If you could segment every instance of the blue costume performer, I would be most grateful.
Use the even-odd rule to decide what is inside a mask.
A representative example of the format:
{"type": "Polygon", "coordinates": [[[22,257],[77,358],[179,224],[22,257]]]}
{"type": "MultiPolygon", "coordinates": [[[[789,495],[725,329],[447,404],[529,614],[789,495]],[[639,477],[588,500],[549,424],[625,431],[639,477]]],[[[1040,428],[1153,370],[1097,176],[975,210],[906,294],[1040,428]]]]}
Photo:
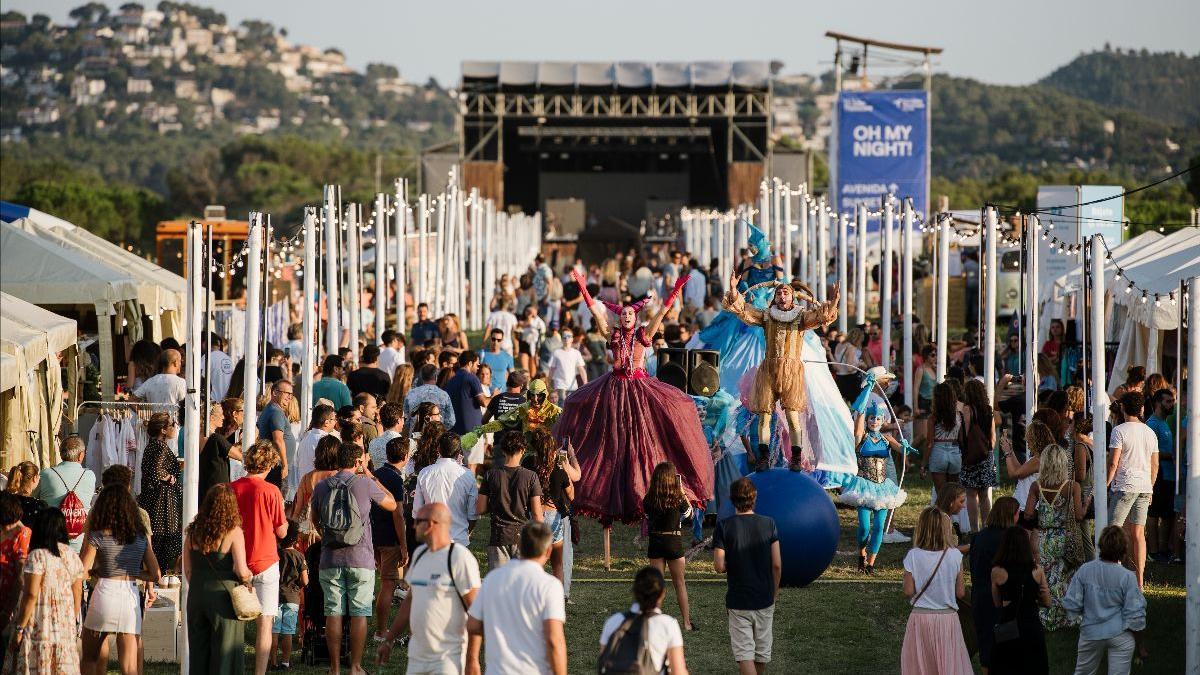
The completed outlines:
{"type": "Polygon", "coordinates": [[[891,462],[890,449],[905,451],[908,443],[902,443],[881,432],[884,419],[883,411],[876,405],[871,405],[865,414],[857,418],[855,430],[859,466],[858,475],[862,480],[852,488],[843,491],[840,501],[857,505],[858,521],[857,541],[860,549],[859,570],[873,575],[875,562],[885,532],[888,510],[898,507],[905,501],[907,495],[888,476],[891,462]]]}

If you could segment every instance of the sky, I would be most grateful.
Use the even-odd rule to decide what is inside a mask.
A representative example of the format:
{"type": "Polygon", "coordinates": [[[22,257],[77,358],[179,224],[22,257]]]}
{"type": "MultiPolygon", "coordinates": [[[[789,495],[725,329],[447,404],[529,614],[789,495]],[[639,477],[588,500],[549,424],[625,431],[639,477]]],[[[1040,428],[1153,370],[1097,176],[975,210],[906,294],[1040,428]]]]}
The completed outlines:
{"type": "MultiPolygon", "coordinates": [[[[832,65],[833,41],[823,37],[826,29],[895,42],[942,47],[946,51],[934,60],[935,72],[970,77],[994,84],[1025,84],[1038,80],[1081,53],[1102,48],[1106,42],[1115,47],[1198,53],[1195,27],[1200,24],[1200,2],[1187,0],[1010,0],[989,3],[976,0],[860,0],[844,2],[733,0],[641,1],[521,0],[351,0],[331,3],[314,0],[192,0],[223,12],[234,25],[245,19],[261,19],[287,29],[292,42],[342,49],[351,65],[360,69],[371,61],[393,64],[411,81],[423,82],[431,75],[448,87],[457,83],[462,60],[609,61],[778,60],[785,64],[783,73],[820,73],[832,65]]],[[[4,10],[49,14],[55,21],[67,23],[69,10],[85,0],[4,0],[4,10]]],[[[898,65],[877,74],[897,74],[905,69],[898,65]]],[[[109,0],[114,9],[122,0],[109,0]]]]}

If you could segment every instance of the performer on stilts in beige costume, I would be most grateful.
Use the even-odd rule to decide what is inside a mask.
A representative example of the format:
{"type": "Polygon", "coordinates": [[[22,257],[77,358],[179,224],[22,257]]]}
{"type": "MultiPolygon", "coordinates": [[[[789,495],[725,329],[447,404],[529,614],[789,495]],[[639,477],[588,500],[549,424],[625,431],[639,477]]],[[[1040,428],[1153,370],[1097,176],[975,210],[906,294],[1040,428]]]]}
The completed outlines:
{"type": "Polygon", "coordinates": [[[803,430],[800,417],[807,405],[802,354],[804,331],[829,325],[836,319],[840,289],[835,285],[830,301],[819,304],[805,285],[797,281],[791,283],[771,282],[762,285],[775,285],[776,289],[770,306],[764,311],[746,303],[742,293],[736,291],[740,277],[736,273],[730,280],[729,290],[723,298],[723,307],[737,316],[747,325],[763,327],[766,339],[766,355],[755,376],[749,407],[750,411],[759,415],[759,457],[767,457],[769,445],[760,441],[771,438],[772,412],[777,401],[784,411],[790,435],[792,456],[789,468],[794,471],[802,470],[801,442],[803,430]],[[804,300],[814,306],[803,310],[797,299],[804,300]]]}

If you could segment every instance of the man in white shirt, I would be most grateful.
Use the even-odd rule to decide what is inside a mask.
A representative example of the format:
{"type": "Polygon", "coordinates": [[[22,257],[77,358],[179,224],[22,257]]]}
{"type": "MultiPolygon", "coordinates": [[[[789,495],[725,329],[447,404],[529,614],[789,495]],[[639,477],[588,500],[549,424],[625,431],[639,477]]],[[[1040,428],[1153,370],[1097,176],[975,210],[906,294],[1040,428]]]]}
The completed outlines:
{"type": "Polygon", "coordinates": [[[450,535],[451,513],[443,503],[429,503],[415,511],[416,538],[424,544],[416,549],[405,576],[410,588],[378,652],[379,664],[388,662],[395,640],[407,630],[411,630],[407,656],[407,675],[454,673],[464,672],[467,610],[472,606],[481,584],[478,563],[469,550],[453,541],[450,535]]]}
{"type": "Polygon", "coordinates": [[[389,441],[400,436],[403,423],[403,405],[396,403],[386,403],[379,408],[378,416],[383,432],[369,442],[368,453],[374,467],[380,467],[387,462],[386,446],[389,441]]]}
{"type": "Polygon", "coordinates": [[[457,442],[444,442],[439,444],[441,456],[435,463],[422,469],[418,476],[413,501],[413,512],[417,511],[427,504],[438,503],[445,505],[451,517],[450,534],[454,542],[465,547],[469,545],[469,538],[478,517],[476,510],[478,490],[474,474],[460,463],[461,449],[457,442]]]}
{"type": "Polygon", "coordinates": [[[331,405],[319,404],[312,408],[310,426],[297,443],[295,472],[289,472],[289,477],[294,473],[296,477],[296,484],[298,487],[299,479],[314,470],[316,448],[322,438],[336,431],[337,421],[336,412],[331,405]]]}
{"type": "Polygon", "coordinates": [[[489,314],[486,320],[485,334],[490,334],[492,330],[502,330],[504,337],[501,348],[510,353],[515,353],[512,338],[512,331],[518,322],[518,318],[511,312],[508,301],[503,301],[498,308],[489,314]]]}
{"type": "Polygon", "coordinates": [[[163,404],[178,405],[186,396],[186,381],[177,374],[181,371],[182,359],[180,352],[173,349],[164,349],[159,358],[159,374],[150,377],[132,392],[135,399],[154,404],[163,404]]]}
{"type": "Polygon", "coordinates": [[[1113,429],[1109,441],[1109,451],[1107,464],[1108,506],[1110,524],[1123,527],[1131,544],[1130,555],[1134,563],[1138,584],[1142,588],[1146,553],[1145,530],[1151,498],[1159,467],[1158,440],[1153,430],[1140,419],[1145,402],[1141,392],[1134,391],[1125,394],[1118,400],[1126,421],[1113,429]]]}
{"type": "Polygon", "coordinates": [[[695,311],[701,310],[704,306],[707,288],[707,278],[701,270],[699,261],[693,259],[690,264],[690,268],[688,281],[683,291],[683,300],[684,304],[690,307],[695,311]]]}
{"type": "Polygon", "coordinates": [[[379,369],[383,370],[390,378],[394,377],[395,370],[405,359],[405,350],[401,333],[389,329],[382,332],[381,350],[377,365],[379,369]]]}
{"type": "Polygon", "coordinates": [[[219,402],[225,399],[230,385],[234,365],[230,356],[224,351],[227,346],[225,340],[216,334],[211,334],[211,349],[208,360],[209,376],[209,389],[210,401],[219,402]]]}
{"type": "Polygon", "coordinates": [[[549,373],[552,387],[557,391],[559,406],[564,401],[569,393],[574,391],[582,384],[587,384],[586,364],[582,355],[575,346],[573,332],[566,330],[561,333],[563,346],[553,352],[550,360],[549,373]]]}
{"type": "Polygon", "coordinates": [[[479,659],[481,646],[487,641],[486,675],[565,675],[567,668],[566,642],[563,630],[565,619],[563,587],[560,581],[543,569],[550,556],[553,533],[545,523],[528,521],[520,531],[520,557],[489,572],[468,612],[467,674],[480,673],[479,659]]]}

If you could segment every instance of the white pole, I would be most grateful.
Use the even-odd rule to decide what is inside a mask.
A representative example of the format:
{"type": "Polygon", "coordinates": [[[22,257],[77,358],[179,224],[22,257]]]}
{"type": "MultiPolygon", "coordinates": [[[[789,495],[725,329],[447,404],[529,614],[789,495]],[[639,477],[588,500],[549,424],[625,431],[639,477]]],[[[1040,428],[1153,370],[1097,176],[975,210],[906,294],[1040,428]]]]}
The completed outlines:
{"type": "Polygon", "coordinates": [[[317,352],[317,345],[314,339],[318,321],[316,304],[319,300],[319,291],[320,281],[316,272],[316,225],[317,215],[314,207],[306,207],[304,217],[303,234],[304,238],[302,327],[304,341],[301,366],[301,381],[299,405],[301,413],[301,428],[308,429],[311,420],[312,394],[317,352]]]}
{"type": "Polygon", "coordinates": [[[848,215],[843,213],[838,215],[837,276],[839,287],[841,291],[839,299],[838,330],[844,335],[848,329],[848,268],[848,215]]]}
{"type": "MultiPolygon", "coordinates": [[[[1192,514],[1200,514],[1200,377],[1196,377],[1200,361],[1200,277],[1193,277],[1188,283],[1188,367],[1192,376],[1188,380],[1188,418],[1192,421],[1188,426],[1188,437],[1186,447],[1188,455],[1187,465],[1186,512],[1192,514]]],[[[1185,538],[1187,544],[1186,567],[1186,672],[1190,675],[1200,674],[1200,517],[1193,515],[1187,519],[1185,538]]],[[[1094,359],[1102,363],[1104,359],[1094,359]]]]}
{"type": "MultiPolygon", "coordinates": [[[[203,253],[201,227],[197,222],[193,221],[187,225],[186,256],[188,262],[186,273],[187,279],[186,318],[187,330],[186,401],[184,425],[184,446],[188,453],[198,453],[200,445],[200,426],[202,422],[199,390],[202,380],[200,372],[201,325],[207,317],[202,314],[205,303],[200,293],[207,294],[207,285],[201,282],[201,270],[203,253]]],[[[183,503],[183,527],[187,526],[195,516],[198,499],[199,468],[196,462],[185,462],[184,468],[183,503]]],[[[181,671],[184,675],[189,673],[190,653],[186,619],[185,619],[180,647],[181,671]]],[[[185,607],[189,588],[185,578],[181,587],[181,606],[185,607]]],[[[209,269],[205,264],[204,275],[209,276],[209,269]]]]}
{"type": "Polygon", "coordinates": [[[906,370],[904,380],[906,385],[904,395],[905,402],[911,410],[916,411],[916,386],[913,353],[912,329],[914,288],[913,283],[913,211],[911,198],[906,198],[903,203],[902,236],[903,244],[902,259],[903,263],[901,292],[903,320],[903,363],[906,370]]]}
{"type": "Polygon", "coordinates": [[[790,186],[785,185],[780,191],[782,195],[782,217],[784,264],[784,280],[790,283],[793,273],[793,237],[791,229],[792,200],[793,196],[790,186]]]}
{"type": "MultiPolygon", "coordinates": [[[[778,178],[773,178],[771,182],[771,220],[773,227],[774,235],[772,240],[775,244],[777,254],[781,254],[785,251],[787,234],[785,228],[786,224],[781,217],[782,213],[781,204],[785,189],[778,178]]],[[[789,273],[785,267],[785,279],[788,278],[789,273]]]]}
{"type": "MultiPolygon", "coordinates": [[[[429,268],[426,247],[428,195],[421,194],[418,199],[416,215],[417,229],[417,243],[416,250],[417,254],[416,267],[414,276],[415,292],[414,303],[418,305],[423,302],[427,302],[426,293],[426,281],[429,268]]],[[[413,345],[414,349],[423,345],[413,345]]]]}
{"type": "Polygon", "coordinates": [[[261,262],[263,251],[263,229],[262,214],[258,212],[251,212],[249,217],[248,252],[245,263],[246,293],[244,375],[243,401],[244,417],[241,446],[244,455],[255,441],[257,416],[259,339],[261,314],[255,309],[260,306],[261,262]]]}
{"type": "Polygon", "coordinates": [[[347,305],[348,317],[350,359],[354,364],[359,364],[359,341],[361,329],[361,307],[360,286],[359,282],[361,278],[360,261],[358,255],[361,232],[359,204],[349,204],[345,210],[345,221],[347,226],[346,243],[349,265],[348,274],[349,296],[347,305]]]}
{"type": "Polygon", "coordinates": [[[883,208],[884,212],[881,227],[882,253],[880,286],[881,290],[880,300],[881,304],[880,324],[881,336],[881,365],[887,370],[890,366],[891,355],[892,327],[892,234],[894,222],[894,204],[893,197],[889,194],[884,199],[883,208]]]}
{"type": "MultiPolygon", "coordinates": [[[[1038,257],[1040,224],[1037,216],[1032,214],[1027,217],[1027,266],[1026,283],[1027,320],[1025,328],[1026,348],[1026,363],[1024,376],[1025,392],[1025,413],[1027,421],[1031,419],[1036,407],[1036,397],[1039,378],[1037,370],[1037,356],[1039,352],[1038,339],[1038,257]]],[[[1103,347],[1099,352],[1092,352],[1098,355],[1104,355],[1103,347]]],[[[1103,298],[1103,295],[1098,295],[1097,298],[1103,298]]]]}
{"type": "Polygon", "coordinates": [[[326,355],[337,355],[340,343],[340,265],[340,249],[337,242],[340,219],[336,204],[337,197],[335,185],[326,185],[324,189],[325,251],[325,280],[327,304],[326,355]]]}
{"type": "Polygon", "coordinates": [[[989,401],[995,403],[995,360],[996,338],[997,288],[998,273],[997,258],[997,213],[990,205],[984,213],[985,242],[986,248],[984,260],[985,301],[984,324],[984,381],[989,401]]]}
{"type": "Polygon", "coordinates": [[[767,179],[764,178],[760,183],[759,216],[757,219],[748,219],[752,222],[756,222],[757,226],[770,237],[772,237],[773,243],[778,244],[778,239],[774,237],[771,228],[770,189],[770,185],[767,179]]]}
{"type": "MultiPolygon", "coordinates": [[[[1098,551],[1099,534],[1108,525],[1107,454],[1107,429],[1106,425],[1109,404],[1107,392],[1105,363],[1104,328],[1105,282],[1104,276],[1105,254],[1102,241],[1099,236],[1093,236],[1091,243],[1091,259],[1092,269],[1091,290],[1092,294],[1090,335],[1092,355],[1093,455],[1093,471],[1096,550],[1098,551]]],[[[1026,389],[1036,388],[1035,382],[1026,377],[1026,389]]],[[[1197,399],[1193,398],[1190,404],[1195,405],[1197,399]]]]}
{"type": "Polygon", "coordinates": [[[395,224],[397,247],[395,270],[396,288],[397,330],[403,334],[406,330],[406,319],[407,265],[408,243],[407,238],[409,214],[406,191],[406,182],[402,179],[396,179],[395,184],[396,191],[395,202],[395,224]]]}
{"type": "MultiPolygon", "coordinates": [[[[817,246],[815,270],[818,294],[818,299],[822,302],[827,301],[828,285],[828,268],[829,214],[825,205],[824,196],[819,201],[817,209],[817,246]]],[[[844,322],[839,320],[839,331],[844,327],[844,322]]],[[[839,309],[839,313],[844,315],[844,304],[839,309]]],[[[848,289],[842,288],[842,293],[844,296],[848,289]]]]}
{"type": "Polygon", "coordinates": [[[949,245],[952,228],[952,222],[948,216],[944,221],[937,226],[938,236],[938,285],[936,319],[938,328],[936,341],[937,345],[937,361],[936,378],[939,383],[944,381],[947,371],[948,345],[948,289],[949,279],[948,275],[949,245]]]}
{"type": "Polygon", "coordinates": [[[373,220],[373,225],[375,233],[375,248],[374,271],[375,280],[374,305],[374,331],[376,344],[382,344],[382,334],[385,329],[385,320],[387,304],[388,284],[387,273],[388,241],[386,224],[388,220],[386,198],[382,192],[376,194],[375,203],[375,214],[373,220]]]}
{"type": "Polygon", "coordinates": [[[867,248],[866,244],[867,232],[867,210],[865,206],[859,205],[856,210],[856,250],[855,261],[856,265],[855,272],[855,325],[862,325],[866,323],[867,292],[867,248]]]}

